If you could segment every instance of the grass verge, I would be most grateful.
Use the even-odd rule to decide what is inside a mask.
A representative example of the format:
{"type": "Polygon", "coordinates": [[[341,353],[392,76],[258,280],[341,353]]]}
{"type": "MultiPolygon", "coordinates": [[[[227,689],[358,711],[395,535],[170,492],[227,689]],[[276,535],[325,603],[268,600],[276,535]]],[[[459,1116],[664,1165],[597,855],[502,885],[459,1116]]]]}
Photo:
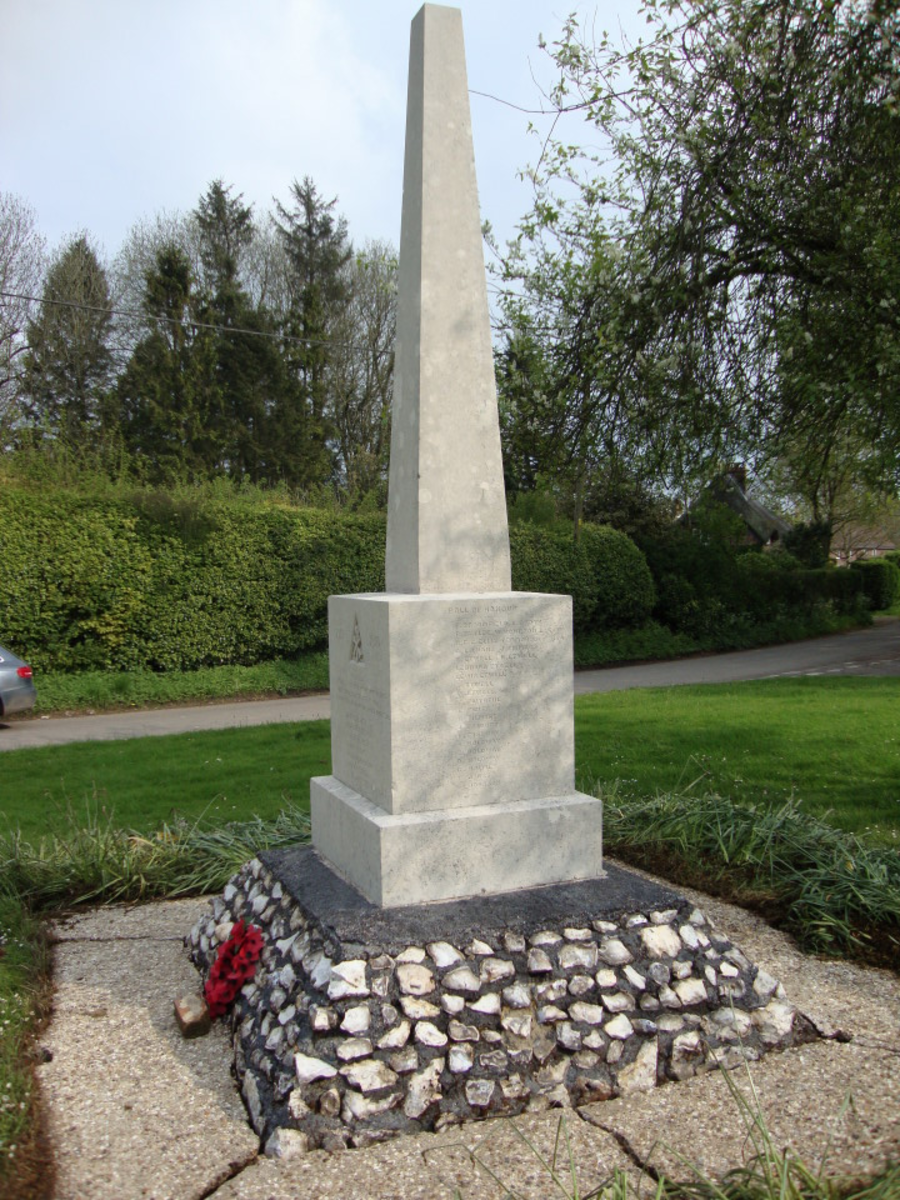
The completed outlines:
{"type": "Polygon", "coordinates": [[[265,695],[289,695],[328,689],[329,683],[328,658],[326,651],[308,653],[294,661],[277,660],[252,666],[226,666],[205,668],[190,672],[108,671],[87,671],[73,674],[43,673],[37,678],[38,698],[35,711],[41,714],[112,710],[227,700],[249,699],[265,695]]]}

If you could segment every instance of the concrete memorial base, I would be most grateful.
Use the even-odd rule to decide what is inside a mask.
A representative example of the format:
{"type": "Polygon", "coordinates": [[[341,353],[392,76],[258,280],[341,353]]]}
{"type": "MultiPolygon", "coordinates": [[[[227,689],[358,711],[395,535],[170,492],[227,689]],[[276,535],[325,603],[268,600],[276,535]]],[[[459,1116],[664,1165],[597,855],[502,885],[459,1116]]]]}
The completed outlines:
{"type": "Polygon", "coordinates": [[[387,594],[337,596],[329,599],[329,650],[331,679],[333,775],[311,781],[312,841],[319,852],[371,901],[386,908],[602,876],[602,801],[574,791],[571,602],[569,596],[502,592],[429,595],[387,594]]]}
{"type": "Polygon", "coordinates": [[[342,881],[309,846],[264,853],[241,869],[186,940],[193,959],[204,977],[237,918],[258,925],[266,944],[254,979],[242,989],[231,1015],[236,1073],[252,1124],[268,1154],[283,1155],[318,1147],[336,1150],[485,1117],[591,1104],[719,1067],[727,1068],[817,1036],[811,1024],[787,1002],[780,984],[757,968],[695,908],[676,893],[609,864],[605,880],[566,884],[439,904],[380,909],[342,881]]]}

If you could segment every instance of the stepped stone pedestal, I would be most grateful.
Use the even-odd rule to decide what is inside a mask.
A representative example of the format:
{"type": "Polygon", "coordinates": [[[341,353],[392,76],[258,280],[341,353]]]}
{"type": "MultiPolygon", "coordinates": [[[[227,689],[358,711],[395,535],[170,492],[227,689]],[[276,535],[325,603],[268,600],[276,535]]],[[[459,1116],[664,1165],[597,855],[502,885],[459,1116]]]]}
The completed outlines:
{"type": "Polygon", "coordinates": [[[385,907],[508,891],[556,882],[596,878],[602,873],[602,813],[600,801],[574,791],[572,699],[571,601],[563,596],[501,592],[420,596],[396,594],[332,597],[329,606],[332,715],[333,776],[312,780],[313,841],[319,853],[370,900],[385,907]]]}

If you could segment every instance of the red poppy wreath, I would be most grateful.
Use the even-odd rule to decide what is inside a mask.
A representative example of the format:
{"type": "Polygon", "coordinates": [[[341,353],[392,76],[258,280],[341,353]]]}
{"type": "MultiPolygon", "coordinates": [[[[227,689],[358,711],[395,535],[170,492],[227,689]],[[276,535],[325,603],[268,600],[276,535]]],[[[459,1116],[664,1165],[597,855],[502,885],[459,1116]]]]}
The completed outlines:
{"type": "Polygon", "coordinates": [[[246,926],[243,920],[239,920],[234,926],[228,939],[220,946],[204,988],[204,995],[210,1015],[214,1019],[224,1014],[234,1001],[240,988],[254,976],[263,947],[263,938],[260,930],[254,926],[246,926]]]}

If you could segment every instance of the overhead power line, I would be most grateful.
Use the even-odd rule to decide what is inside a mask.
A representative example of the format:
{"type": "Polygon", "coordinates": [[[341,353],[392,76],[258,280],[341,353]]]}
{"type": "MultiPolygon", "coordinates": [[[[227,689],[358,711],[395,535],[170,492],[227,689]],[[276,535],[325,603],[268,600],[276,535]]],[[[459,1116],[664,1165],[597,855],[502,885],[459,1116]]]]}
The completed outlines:
{"type": "Polygon", "coordinates": [[[0,291],[0,299],[16,300],[125,317],[148,321],[157,321],[184,328],[204,329],[223,334],[240,334],[284,342],[307,345],[350,346],[355,343],[342,340],[305,337],[210,323],[192,319],[187,319],[147,313],[139,310],[87,304],[82,302],[32,296],[12,292],[0,291]]]}

